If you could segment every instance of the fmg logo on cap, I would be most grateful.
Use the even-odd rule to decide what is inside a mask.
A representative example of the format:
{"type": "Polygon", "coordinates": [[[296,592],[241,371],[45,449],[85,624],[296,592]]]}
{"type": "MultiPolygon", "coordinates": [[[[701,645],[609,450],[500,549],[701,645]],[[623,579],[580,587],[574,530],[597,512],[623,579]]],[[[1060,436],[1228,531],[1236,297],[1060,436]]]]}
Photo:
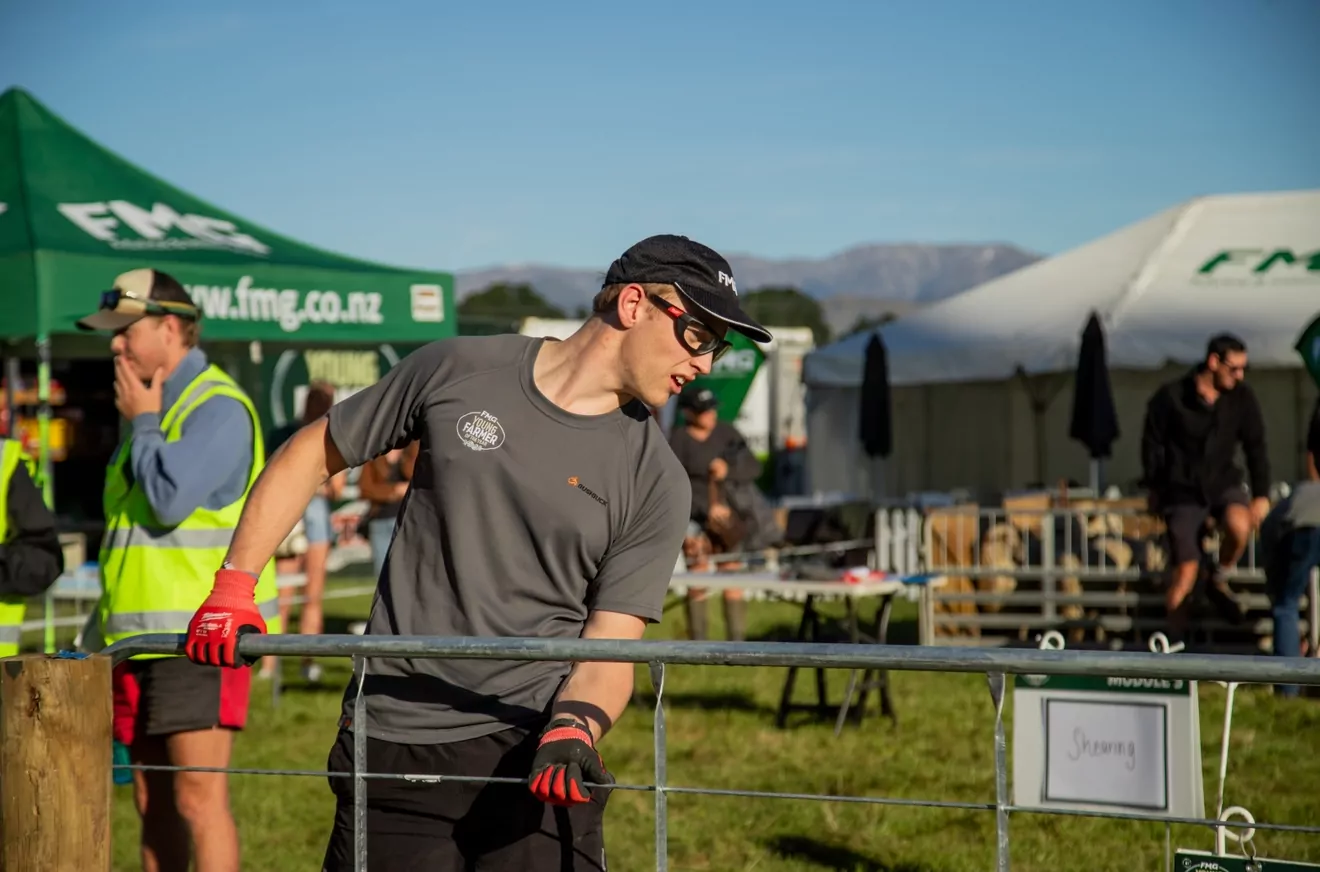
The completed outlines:
{"type": "Polygon", "coordinates": [[[733,292],[736,297],[738,294],[734,278],[730,275],[722,271],[719,271],[717,276],[719,284],[728,286],[733,292]]]}

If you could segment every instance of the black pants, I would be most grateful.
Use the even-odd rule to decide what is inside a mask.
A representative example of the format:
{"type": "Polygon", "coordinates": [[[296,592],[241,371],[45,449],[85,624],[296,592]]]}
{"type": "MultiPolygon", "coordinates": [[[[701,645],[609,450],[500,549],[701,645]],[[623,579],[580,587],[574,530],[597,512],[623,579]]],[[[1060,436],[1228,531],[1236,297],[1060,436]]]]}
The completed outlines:
{"type": "MultiPolygon", "coordinates": [[[[418,774],[520,778],[521,784],[486,784],[475,782],[422,783],[401,780],[367,779],[367,870],[450,872],[606,872],[603,836],[604,797],[593,791],[592,801],[570,809],[540,803],[526,787],[538,734],[512,729],[479,738],[446,744],[410,745],[368,738],[367,771],[373,773],[418,774]]],[[[350,872],[353,868],[353,779],[331,776],[330,783],[337,800],[334,821],[322,872],[350,872]]],[[[352,772],[354,734],[341,729],[329,756],[327,767],[330,772],[352,772]]]]}

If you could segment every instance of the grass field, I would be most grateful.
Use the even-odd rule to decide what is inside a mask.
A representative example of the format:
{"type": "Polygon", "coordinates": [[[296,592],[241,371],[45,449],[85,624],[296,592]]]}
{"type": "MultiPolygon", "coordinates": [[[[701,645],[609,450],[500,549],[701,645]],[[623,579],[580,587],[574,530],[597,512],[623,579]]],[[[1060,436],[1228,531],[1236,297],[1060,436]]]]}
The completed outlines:
{"type": "MultiPolygon", "coordinates": [[[[670,781],[674,785],[993,802],[992,711],[983,676],[896,672],[892,678],[899,725],[879,719],[874,700],[866,721],[834,738],[832,725],[799,713],[783,731],[773,725],[784,668],[670,667],[666,683],[670,781]]],[[[984,870],[993,867],[994,813],[800,801],[681,796],[669,798],[671,870],[843,870],[847,872],[984,870]]],[[[1279,701],[1260,688],[1238,689],[1226,802],[1246,806],[1258,820],[1299,824],[1320,821],[1320,705],[1315,700],[1279,701]]],[[[232,776],[233,805],[243,841],[245,871],[318,870],[333,806],[325,779],[232,776]]],[[[249,729],[236,741],[235,766],[323,769],[348,671],[347,661],[326,660],[327,680],[317,689],[300,682],[295,661],[284,662],[285,688],[279,707],[272,708],[269,683],[256,683],[249,729]]],[[[1022,814],[1010,821],[1014,870],[1163,869],[1164,825],[1022,814]]],[[[616,791],[609,802],[607,840],[611,870],[654,869],[652,794],[616,791]]],[[[606,762],[622,784],[652,782],[651,709],[638,706],[627,714],[601,745],[606,762]]],[[[1201,687],[1202,736],[1207,810],[1213,814],[1224,698],[1222,687],[1201,687]]],[[[115,788],[114,853],[116,872],[137,869],[137,824],[128,787],[115,788]]],[[[1320,862],[1320,837],[1262,832],[1256,838],[1262,856],[1320,862]]],[[[794,630],[799,610],[788,604],[752,604],[750,631],[753,638],[782,638],[794,630]]],[[[348,619],[364,615],[368,602],[361,599],[327,602],[328,632],[343,632],[348,619]]],[[[1174,826],[1173,845],[1210,850],[1214,839],[1207,829],[1174,826]]],[[[650,638],[682,636],[681,609],[673,609],[650,638]]],[[[893,632],[900,638],[916,638],[912,614],[898,611],[893,632]]],[[[807,701],[815,682],[799,681],[800,699],[807,701]]],[[[847,675],[830,677],[836,701],[847,675]]],[[[638,687],[650,692],[645,668],[638,667],[638,687]]],[[[712,605],[713,632],[719,632],[719,608],[712,605]]],[[[1011,761],[1011,701],[1006,708],[1011,761]]]]}

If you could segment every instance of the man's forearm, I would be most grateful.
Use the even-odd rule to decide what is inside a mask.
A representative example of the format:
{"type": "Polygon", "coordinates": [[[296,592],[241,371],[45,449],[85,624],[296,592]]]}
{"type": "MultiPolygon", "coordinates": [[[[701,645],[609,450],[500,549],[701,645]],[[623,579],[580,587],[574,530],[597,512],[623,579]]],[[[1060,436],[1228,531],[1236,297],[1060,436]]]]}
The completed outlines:
{"type": "Polygon", "coordinates": [[[1309,450],[1306,455],[1308,480],[1313,481],[1320,481],[1320,468],[1317,464],[1317,455],[1309,450]]]}
{"type": "Polygon", "coordinates": [[[552,712],[552,716],[570,715],[586,722],[595,740],[599,741],[625,711],[632,693],[634,678],[634,664],[613,662],[583,662],[576,665],[557,697],[552,712]]]}
{"type": "Polygon", "coordinates": [[[303,428],[286,442],[271,458],[250,492],[226,558],[233,568],[258,574],[302,515],[316,492],[330,476],[343,469],[343,462],[329,437],[325,419],[303,428]]]}

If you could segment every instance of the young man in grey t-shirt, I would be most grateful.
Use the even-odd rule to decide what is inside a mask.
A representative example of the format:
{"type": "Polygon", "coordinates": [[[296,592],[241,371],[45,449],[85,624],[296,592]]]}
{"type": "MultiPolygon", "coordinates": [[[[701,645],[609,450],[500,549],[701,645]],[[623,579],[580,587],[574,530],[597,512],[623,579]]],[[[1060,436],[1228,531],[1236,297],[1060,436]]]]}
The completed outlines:
{"type": "MultiPolygon", "coordinates": [[[[439,340],[410,355],[375,385],[336,405],[326,418],[305,427],[275,455],[252,491],[211,596],[190,622],[186,652],[196,662],[235,666],[238,633],[245,626],[265,631],[251,600],[255,576],[327,476],[417,440],[420,451],[368,621],[367,634],[640,639],[648,622],[657,621],[687,525],[691,499],[688,479],[646,407],[663,405],[726,350],[728,328],[765,342],[771,335],[741,310],[730,266],[718,253],[683,237],[657,235],[636,244],[611,265],[587,323],[563,342],[508,335],[439,340]]],[[[612,782],[594,746],[624,711],[633,688],[633,664],[370,658],[365,679],[367,724],[352,723],[355,683],[345,693],[339,736],[329,755],[331,771],[351,770],[353,729],[366,728],[370,772],[527,778],[527,785],[369,780],[367,817],[371,868],[446,870],[605,870],[602,820],[606,792],[585,786],[612,782]]],[[[349,779],[331,778],[338,804],[323,870],[352,868],[352,787],[349,779]]]]}

